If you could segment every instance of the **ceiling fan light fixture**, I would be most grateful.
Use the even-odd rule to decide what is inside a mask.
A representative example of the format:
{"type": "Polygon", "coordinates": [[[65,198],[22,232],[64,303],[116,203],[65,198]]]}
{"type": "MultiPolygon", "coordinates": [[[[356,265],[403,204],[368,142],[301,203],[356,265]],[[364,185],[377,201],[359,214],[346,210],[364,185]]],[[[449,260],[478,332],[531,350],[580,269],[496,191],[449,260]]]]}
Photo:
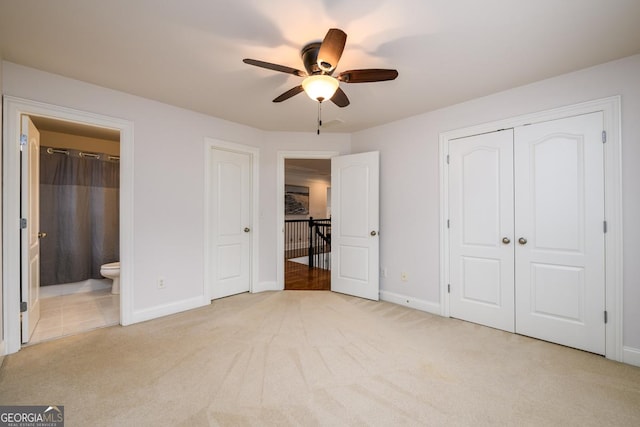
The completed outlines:
{"type": "Polygon", "coordinates": [[[301,56],[306,72],[290,67],[254,59],[246,58],[243,62],[250,65],[305,78],[302,83],[290,89],[273,99],[274,103],[281,103],[304,91],[313,100],[317,102],[319,112],[323,102],[329,100],[338,107],[343,108],[351,104],[340,84],[379,82],[393,80],[399,76],[396,69],[353,69],[342,72],[335,77],[331,76],[344,50],[347,37],[345,32],[337,28],[330,28],[322,42],[310,42],[301,49],[301,56]]]}
{"type": "Polygon", "coordinates": [[[312,100],[320,102],[331,99],[335,93],[339,86],[339,81],[335,78],[328,75],[313,75],[303,79],[302,86],[305,92],[312,100]]]}

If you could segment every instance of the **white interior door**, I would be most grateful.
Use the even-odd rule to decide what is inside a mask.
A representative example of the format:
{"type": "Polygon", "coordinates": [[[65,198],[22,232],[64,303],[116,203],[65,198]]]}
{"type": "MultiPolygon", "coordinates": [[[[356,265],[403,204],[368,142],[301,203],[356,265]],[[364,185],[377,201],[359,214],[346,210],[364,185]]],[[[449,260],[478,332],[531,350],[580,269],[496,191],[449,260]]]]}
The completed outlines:
{"type": "Polygon", "coordinates": [[[604,231],[604,171],[602,134],[603,116],[601,112],[515,128],[515,164],[516,260],[516,331],[522,334],[601,354],[605,354],[605,333],[604,312],[605,308],[604,231]]]}
{"type": "Polygon", "coordinates": [[[22,313],[22,343],[28,343],[40,317],[40,303],[39,294],[40,286],[39,205],[39,160],[40,134],[28,116],[22,116],[21,131],[21,140],[22,150],[21,154],[22,168],[21,195],[21,217],[26,220],[26,228],[22,229],[21,238],[22,262],[21,302],[27,306],[27,311],[22,313]]]}
{"type": "Polygon", "coordinates": [[[211,149],[211,181],[210,186],[212,193],[210,227],[212,234],[210,253],[212,259],[210,260],[212,281],[210,294],[213,299],[250,291],[251,273],[251,262],[252,251],[251,246],[252,220],[251,205],[252,196],[251,163],[251,154],[229,151],[222,149],[211,149]]]}
{"type": "Polygon", "coordinates": [[[379,300],[379,278],[378,274],[379,250],[379,152],[369,152],[332,158],[331,188],[332,230],[331,244],[332,250],[331,289],[337,292],[374,300],[379,300]]]}
{"type": "Polygon", "coordinates": [[[450,316],[508,331],[514,332],[514,270],[513,257],[514,253],[513,230],[514,225],[513,210],[513,130],[507,130],[463,138],[451,142],[449,146],[450,164],[449,182],[450,260],[450,316]]]}

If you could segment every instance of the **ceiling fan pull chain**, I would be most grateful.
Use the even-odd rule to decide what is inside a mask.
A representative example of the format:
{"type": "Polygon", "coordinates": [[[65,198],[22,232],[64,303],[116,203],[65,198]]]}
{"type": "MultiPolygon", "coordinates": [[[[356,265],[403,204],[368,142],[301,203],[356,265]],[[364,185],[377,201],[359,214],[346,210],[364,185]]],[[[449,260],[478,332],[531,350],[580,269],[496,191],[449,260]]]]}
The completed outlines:
{"type": "Polygon", "coordinates": [[[320,127],[322,126],[321,113],[321,108],[322,102],[318,102],[318,110],[317,131],[317,135],[320,135],[320,127]]]}

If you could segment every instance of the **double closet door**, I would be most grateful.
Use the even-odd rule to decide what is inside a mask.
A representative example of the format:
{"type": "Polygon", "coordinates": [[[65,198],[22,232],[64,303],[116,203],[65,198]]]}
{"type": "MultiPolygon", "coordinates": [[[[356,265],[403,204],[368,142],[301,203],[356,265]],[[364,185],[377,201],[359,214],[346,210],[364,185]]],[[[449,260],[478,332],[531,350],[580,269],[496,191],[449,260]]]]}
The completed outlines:
{"type": "Polygon", "coordinates": [[[602,111],[588,114],[458,139],[449,144],[450,313],[453,317],[601,354],[605,354],[605,282],[603,118],[602,111]]]}

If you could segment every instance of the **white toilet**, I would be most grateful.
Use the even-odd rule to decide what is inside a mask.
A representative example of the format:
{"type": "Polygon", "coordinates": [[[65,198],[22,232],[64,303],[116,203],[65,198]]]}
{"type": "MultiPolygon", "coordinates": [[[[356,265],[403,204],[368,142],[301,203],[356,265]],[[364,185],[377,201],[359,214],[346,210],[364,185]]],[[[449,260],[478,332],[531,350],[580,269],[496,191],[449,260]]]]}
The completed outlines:
{"type": "Polygon", "coordinates": [[[106,264],[102,265],[100,270],[100,274],[106,278],[110,279],[113,281],[112,285],[112,289],[111,294],[120,294],[120,278],[119,280],[120,273],[120,262],[114,262],[106,264]]]}

